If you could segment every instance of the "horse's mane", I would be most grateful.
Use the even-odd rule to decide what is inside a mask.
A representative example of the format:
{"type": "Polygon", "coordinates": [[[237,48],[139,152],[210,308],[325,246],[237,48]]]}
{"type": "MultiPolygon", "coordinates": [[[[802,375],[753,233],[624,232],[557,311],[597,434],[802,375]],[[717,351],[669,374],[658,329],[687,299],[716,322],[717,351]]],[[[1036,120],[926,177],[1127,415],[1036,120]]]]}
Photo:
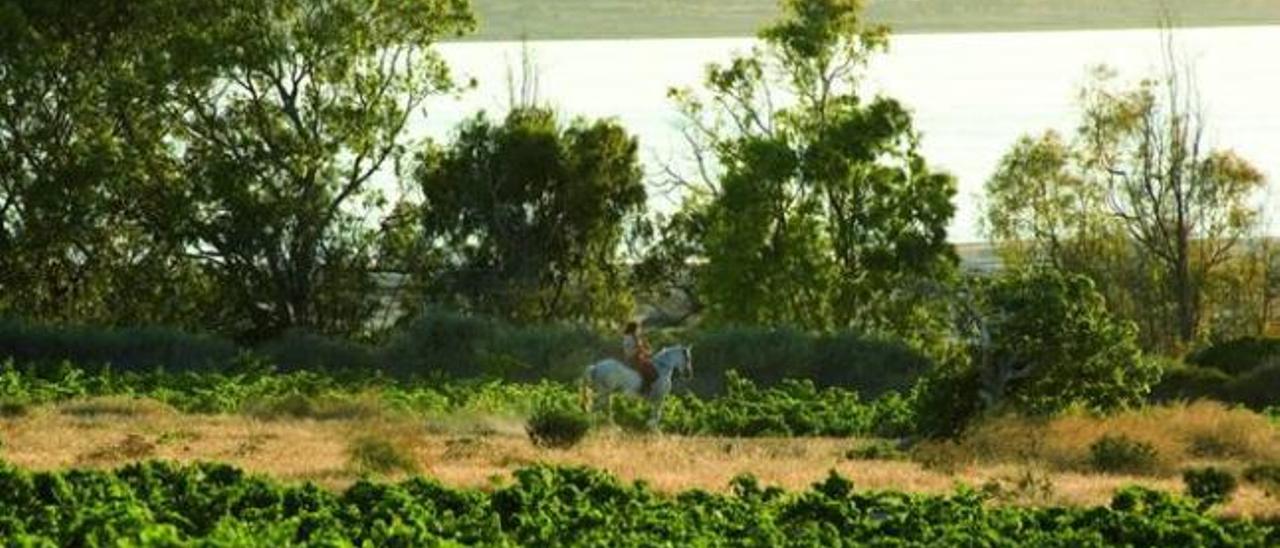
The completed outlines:
{"type": "Polygon", "coordinates": [[[661,361],[665,363],[669,358],[665,356],[676,354],[683,351],[685,347],[680,345],[671,345],[663,348],[653,355],[653,360],[656,362],[661,361]]]}

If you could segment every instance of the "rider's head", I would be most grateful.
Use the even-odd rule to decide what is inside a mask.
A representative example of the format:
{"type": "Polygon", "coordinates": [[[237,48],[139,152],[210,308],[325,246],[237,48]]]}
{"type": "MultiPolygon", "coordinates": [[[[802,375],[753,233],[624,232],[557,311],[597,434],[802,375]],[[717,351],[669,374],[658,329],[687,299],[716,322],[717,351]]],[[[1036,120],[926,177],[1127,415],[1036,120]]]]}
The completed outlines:
{"type": "Polygon", "coordinates": [[[635,321],[628,321],[623,332],[627,335],[635,335],[639,333],[640,328],[640,324],[635,321]]]}

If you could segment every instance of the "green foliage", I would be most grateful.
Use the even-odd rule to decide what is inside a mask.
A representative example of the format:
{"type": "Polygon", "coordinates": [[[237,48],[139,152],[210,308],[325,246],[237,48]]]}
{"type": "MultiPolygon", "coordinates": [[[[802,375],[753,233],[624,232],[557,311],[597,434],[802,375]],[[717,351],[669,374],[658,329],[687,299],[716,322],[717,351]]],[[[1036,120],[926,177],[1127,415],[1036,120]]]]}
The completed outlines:
{"type": "Polygon", "coordinates": [[[1213,344],[1192,353],[1185,359],[1188,363],[1201,367],[1212,368],[1232,376],[1243,375],[1271,361],[1275,357],[1280,356],[1280,339],[1251,337],[1245,337],[1229,341],[1213,344]]]}
{"type": "MultiPolygon", "coordinates": [[[[1266,184],[1262,172],[1232,151],[1203,146],[1205,117],[1194,91],[1194,71],[1180,64],[1169,40],[1161,75],[1129,85],[1117,85],[1114,72],[1098,67],[1078,94],[1083,118],[1074,139],[1065,139],[1050,131],[1039,137],[1022,137],[1007,154],[987,184],[986,229],[1006,259],[1018,266],[1037,265],[1090,277],[1107,296],[1113,311],[1142,325],[1146,346],[1175,351],[1193,344],[1207,322],[1203,311],[1217,284],[1229,293],[1240,293],[1247,287],[1229,281],[1233,262],[1241,261],[1239,244],[1253,233],[1259,213],[1252,197],[1266,184]]],[[[1258,296],[1226,295],[1221,301],[1251,306],[1268,294],[1264,287],[1258,296]]],[[[1244,307],[1222,317],[1254,317],[1254,311],[1244,307]]]]}
{"type": "Polygon", "coordinates": [[[168,56],[184,44],[184,36],[207,26],[216,10],[200,9],[207,3],[192,0],[86,1],[8,0],[0,8],[0,287],[0,315],[57,323],[166,324],[189,326],[198,321],[206,277],[185,258],[181,240],[183,196],[173,190],[183,182],[173,155],[172,130],[181,119],[168,94],[178,63],[168,56]]]}
{"type": "Polygon", "coordinates": [[[1150,474],[1159,470],[1158,452],[1151,444],[1132,439],[1124,435],[1116,435],[1106,434],[1089,446],[1089,463],[1092,469],[1098,472],[1113,474],[1150,474]]]}
{"type": "Polygon", "coordinates": [[[1189,545],[1266,546],[1277,540],[1274,527],[1247,520],[1223,520],[1202,513],[1191,502],[1155,491],[1132,487],[1118,493],[1109,508],[1023,508],[985,503],[983,495],[965,490],[946,496],[857,491],[848,480],[835,474],[806,490],[790,493],[760,486],[749,478],[737,478],[729,495],[697,490],[664,496],[641,484],[626,484],[602,472],[581,468],[534,467],[516,471],[513,482],[490,492],[452,489],[418,477],[394,485],[360,481],[339,494],[309,485],[281,485],[221,464],[180,465],[150,461],[111,471],[79,470],[55,473],[32,473],[0,466],[0,507],[41,510],[9,513],[0,519],[0,536],[18,545],[114,545],[121,544],[278,546],[291,544],[330,545],[638,546],[643,545],[837,546],[882,543],[887,539],[906,545],[1099,545],[1176,546],[1189,545]]]}
{"type": "Polygon", "coordinates": [[[1245,469],[1242,475],[1245,480],[1254,485],[1259,487],[1270,497],[1280,496],[1280,464],[1267,463],[1252,465],[1245,469]]]}
{"type": "Polygon", "coordinates": [[[177,329],[160,327],[107,329],[86,327],[51,327],[12,321],[0,321],[0,359],[6,358],[25,363],[53,363],[69,361],[86,366],[109,366],[118,370],[147,370],[162,367],[178,370],[204,370],[215,369],[230,363],[240,350],[230,341],[217,337],[191,334],[177,329]]]}
{"type": "Polygon", "coordinates": [[[842,332],[814,335],[792,328],[730,327],[687,333],[683,342],[693,345],[698,374],[691,384],[699,394],[715,394],[723,392],[724,373],[730,369],[757,383],[773,386],[785,378],[808,378],[820,387],[837,386],[856,390],[865,396],[874,397],[892,391],[906,392],[917,379],[933,367],[933,361],[904,343],[886,338],[870,337],[851,332],[842,332]]]}
{"type": "Polygon", "coordinates": [[[877,439],[865,442],[852,449],[846,451],[845,458],[851,460],[906,460],[909,456],[901,450],[896,444],[888,440],[877,439]]]}
{"type": "Polygon", "coordinates": [[[369,434],[360,436],[351,441],[347,450],[350,463],[354,469],[366,473],[387,474],[398,472],[415,473],[419,471],[419,466],[411,450],[403,446],[395,440],[382,436],[369,434]]]}
{"type": "Polygon", "coordinates": [[[482,114],[462,124],[454,142],[444,147],[432,146],[421,154],[414,178],[425,200],[418,207],[408,206],[421,226],[420,242],[409,246],[414,255],[406,258],[427,297],[436,302],[455,300],[461,309],[523,323],[569,320],[584,321],[625,317],[631,306],[618,253],[625,227],[643,211],[647,200],[636,140],[615,122],[578,119],[564,127],[552,110],[525,105],[512,110],[501,125],[495,125],[482,114]],[[423,264],[423,257],[438,258],[438,264],[423,264]]]}
{"type": "Polygon", "coordinates": [[[1137,345],[1135,327],[1130,323],[1116,319],[1107,309],[1102,297],[1088,278],[1049,271],[1013,272],[994,279],[982,289],[986,306],[995,317],[991,330],[992,344],[990,360],[982,374],[992,381],[985,387],[995,398],[1007,401],[1019,410],[1038,414],[1058,412],[1076,404],[1102,413],[1140,404],[1160,375],[1159,364],[1143,358],[1137,345]],[[1010,371],[1026,372],[1026,376],[1018,379],[1008,379],[1010,371]]]}
{"type": "MultiPolygon", "coordinates": [[[[353,372],[343,376],[301,371],[285,373],[250,371],[239,373],[89,372],[66,365],[56,369],[38,368],[18,369],[10,363],[0,367],[0,397],[30,405],[115,395],[151,398],[185,413],[245,413],[269,419],[282,417],[340,420],[371,418],[399,412],[428,416],[474,413],[526,417],[543,408],[570,409],[579,403],[576,390],[568,385],[544,381],[536,384],[467,381],[397,380],[353,372]]],[[[688,435],[758,436],[767,435],[834,436],[873,435],[901,436],[911,432],[916,423],[910,402],[893,392],[873,401],[863,401],[853,392],[838,388],[817,389],[811,381],[788,380],[776,387],[762,388],[730,370],[725,395],[704,398],[682,394],[667,398],[664,431],[688,435]]],[[[638,400],[617,401],[616,419],[624,425],[643,425],[649,408],[638,400]]]]}
{"type": "Polygon", "coordinates": [[[1239,403],[1254,409],[1261,409],[1280,402],[1280,359],[1272,358],[1268,363],[1229,381],[1222,391],[1222,400],[1239,403]]]}
{"type": "Polygon", "coordinates": [[[0,401],[0,418],[17,418],[26,416],[29,412],[29,407],[25,402],[10,398],[5,398],[0,401]]]}
{"type": "Polygon", "coordinates": [[[843,0],[795,0],[782,3],[781,18],[758,34],[763,44],[725,64],[708,67],[705,97],[686,89],[671,92],[694,129],[690,133],[703,161],[681,218],[691,232],[672,241],[707,261],[696,273],[698,295],[711,322],[734,325],[792,325],[809,330],[845,327],[917,335],[930,332],[935,315],[913,288],[918,282],[950,278],[957,260],[944,234],[953,213],[954,179],[930,169],[918,150],[918,139],[907,108],[887,97],[864,100],[860,87],[867,61],[887,47],[887,29],[863,24],[860,3],[843,0]],[[787,102],[774,104],[773,97],[789,97],[787,102]]]}
{"type": "Polygon", "coordinates": [[[493,319],[433,310],[423,314],[404,327],[386,346],[384,357],[387,369],[400,374],[425,375],[439,374],[454,377],[482,377],[521,381],[533,381],[549,378],[566,381],[576,379],[588,363],[618,353],[617,343],[585,328],[568,325],[517,326],[493,319]]]}
{"type": "Polygon", "coordinates": [[[1225,387],[1232,380],[1231,376],[1217,369],[1211,368],[1191,366],[1184,366],[1180,365],[1165,368],[1159,383],[1152,387],[1151,400],[1159,402],[1177,400],[1220,399],[1224,397],[1225,387]]]}
{"type": "Polygon", "coordinates": [[[538,446],[559,449],[568,449],[578,444],[589,433],[591,426],[591,418],[582,412],[556,407],[545,407],[535,411],[526,424],[526,432],[533,444],[538,446]]]}
{"type": "Polygon", "coordinates": [[[913,406],[912,413],[916,421],[915,431],[930,438],[941,439],[957,438],[983,411],[983,400],[978,396],[983,387],[977,369],[952,362],[946,362],[922,378],[913,388],[911,401],[913,406]]]}
{"type": "Polygon", "coordinates": [[[1206,467],[1186,470],[1183,475],[1183,480],[1186,486],[1186,491],[1189,496],[1197,500],[1202,508],[1206,509],[1214,505],[1227,503],[1239,486],[1235,476],[1228,471],[1215,467],[1206,467]]]}

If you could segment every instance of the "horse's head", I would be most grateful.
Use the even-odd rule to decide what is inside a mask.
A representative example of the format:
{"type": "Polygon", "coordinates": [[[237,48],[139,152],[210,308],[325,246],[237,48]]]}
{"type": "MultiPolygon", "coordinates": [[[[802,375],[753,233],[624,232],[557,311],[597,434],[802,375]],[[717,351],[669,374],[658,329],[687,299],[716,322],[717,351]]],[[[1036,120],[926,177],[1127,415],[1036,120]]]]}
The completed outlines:
{"type": "Polygon", "coordinates": [[[663,349],[654,357],[654,361],[662,367],[670,371],[673,377],[678,375],[690,380],[693,376],[693,370],[691,346],[671,346],[663,349]]]}

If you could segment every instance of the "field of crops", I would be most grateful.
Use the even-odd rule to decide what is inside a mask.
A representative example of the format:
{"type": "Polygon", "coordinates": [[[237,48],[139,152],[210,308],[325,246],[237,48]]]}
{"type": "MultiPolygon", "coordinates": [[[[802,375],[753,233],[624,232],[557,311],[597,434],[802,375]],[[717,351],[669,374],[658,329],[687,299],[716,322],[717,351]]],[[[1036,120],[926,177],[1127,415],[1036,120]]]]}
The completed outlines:
{"type": "MultiPolygon", "coordinates": [[[[536,408],[573,408],[579,405],[579,395],[573,387],[562,383],[521,384],[497,382],[398,381],[374,375],[346,374],[335,375],[309,372],[274,373],[268,370],[252,370],[236,373],[193,373],[88,371],[67,365],[57,368],[19,368],[10,363],[0,366],[0,401],[10,408],[102,396],[147,397],[188,413],[228,413],[247,412],[277,416],[310,417],[384,411],[431,415],[466,413],[527,416],[536,408]]],[[[837,388],[818,389],[808,381],[789,381],[764,389],[730,372],[724,396],[704,398],[682,393],[666,401],[663,429],[668,432],[689,435],[772,436],[806,435],[810,436],[893,435],[909,429],[911,417],[908,401],[894,393],[867,402],[854,392],[837,388]]],[[[614,419],[626,427],[643,425],[646,409],[636,400],[618,398],[614,419]]]]}
{"type": "Polygon", "coordinates": [[[942,497],[858,491],[847,479],[834,475],[803,492],[789,493],[760,485],[749,476],[735,479],[730,495],[691,490],[675,496],[662,495],[641,484],[624,484],[609,475],[582,468],[530,467],[517,472],[513,483],[491,490],[455,490],[419,477],[395,485],[361,482],[338,494],[310,486],[283,486],[224,465],[180,466],[150,461],[110,472],[78,471],[33,474],[9,468],[0,470],[0,507],[24,510],[0,515],[0,535],[12,545],[182,545],[200,541],[215,545],[434,546],[443,545],[712,546],[971,545],[994,546],[1268,546],[1280,541],[1280,533],[1273,526],[1208,517],[1189,502],[1165,494],[1134,488],[1118,492],[1109,506],[1092,508],[1016,508],[990,505],[979,492],[964,490],[942,497]]]}

